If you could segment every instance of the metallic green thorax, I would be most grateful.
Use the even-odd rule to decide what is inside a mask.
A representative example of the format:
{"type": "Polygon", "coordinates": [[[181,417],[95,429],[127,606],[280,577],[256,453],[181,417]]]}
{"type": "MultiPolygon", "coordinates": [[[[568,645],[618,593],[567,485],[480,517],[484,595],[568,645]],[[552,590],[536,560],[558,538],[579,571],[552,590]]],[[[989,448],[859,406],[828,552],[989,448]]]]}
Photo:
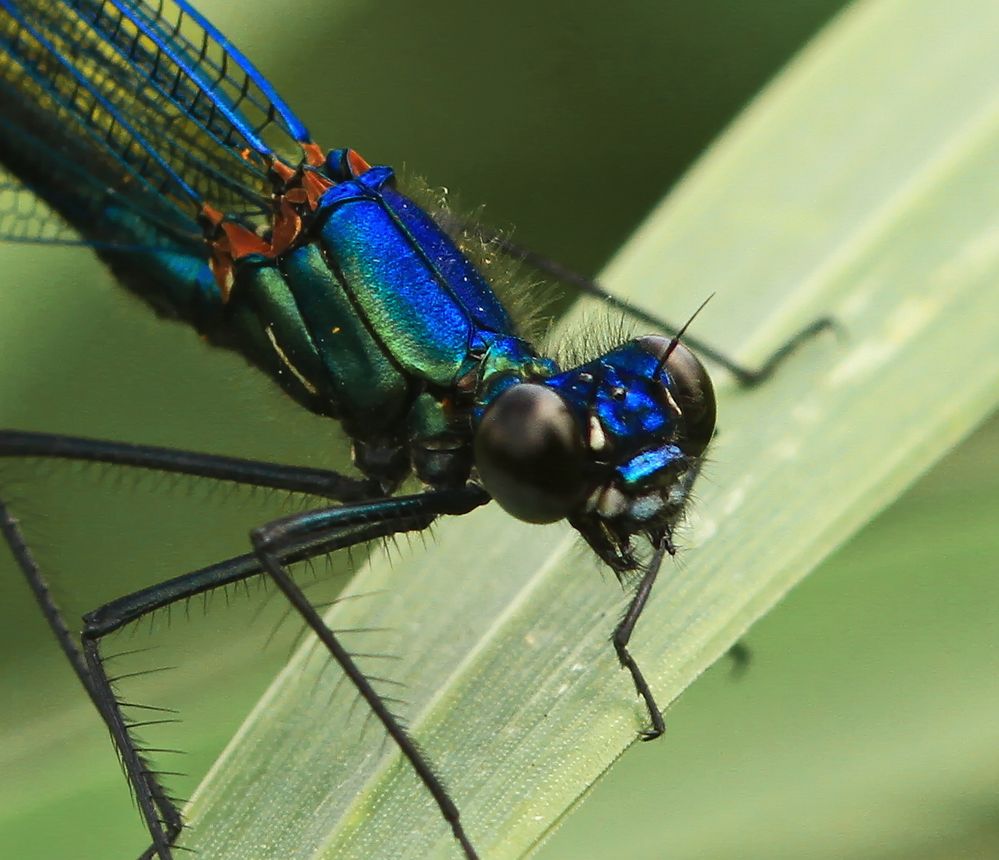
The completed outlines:
{"type": "Polygon", "coordinates": [[[399,454],[429,484],[448,483],[466,477],[471,465],[468,455],[472,412],[508,382],[549,376],[558,369],[515,334],[512,322],[483,279],[432,219],[393,187],[391,169],[378,167],[334,185],[321,199],[309,228],[310,240],[275,259],[249,256],[238,261],[235,284],[225,311],[228,332],[236,331],[239,349],[278,380],[287,392],[312,410],[338,418],[355,441],[362,468],[379,459],[366,451],[394,452],[400,474],[399,454]]]}

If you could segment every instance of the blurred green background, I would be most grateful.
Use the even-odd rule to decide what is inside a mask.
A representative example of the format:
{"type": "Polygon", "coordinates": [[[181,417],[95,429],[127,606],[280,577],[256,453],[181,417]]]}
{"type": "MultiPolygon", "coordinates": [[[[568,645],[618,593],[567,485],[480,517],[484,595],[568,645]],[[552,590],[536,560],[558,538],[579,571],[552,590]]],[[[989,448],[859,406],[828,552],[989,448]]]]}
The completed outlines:
{"type": "MultiPolygon", "coordinates": [[[[999,424],[994,419],[812,576],[749,634],[755,663],[738,683],[717,666],[671,710],[665,740],[632,748],[540,853],[549,860],[561,857],[995,857],[999,852],[999,648],[997,641],[999,534],[999,424]]],[[[353,145],[372,161],[401,165],[450,190],[465,207],[484,204],[487,223],[516,228],[516,239],[584,272],[595,272],[748,99],[844,4],[830,0],[620,3],[611,15],[605,3],[303,2],[283,5],[200,3],[274,81],[325,146],[353,145]]],[[[119,291],[86,253],[70,249],[2,247],[0,425],[123,439],[320,465],[342,464],[343,442],[330,423],[302,415],[234,357],[207,351],[189,331],[161,323],[119,291]]],[[[115,858],[137,854],[145,840],[104,731],[51,642],[10,562],[0,558],[0,858],[115,858]]],[[[76,614],[123,591],[243,549],[247,526],[296,504],[292,499],[91,469],[3,464],[0,478],[59,593],[76,614]]],[[[197,604],[116,639],[110,650],[153,649],[118,662],[122,669],[179,666],[124,688],[137,701],[180,708],[185,723],[149,731],[150,743],[185,750],[161,766],[192,774],[172,781],[182,796],[190,791],[289,652],[296,632],[287,624],[265,645],[282,614],[275,602],[233,594],[228,612],[220,595],[205,614],[197,604]]],[[[346,579],[321,577],[313,595],[334,595],[346,579]]]]}

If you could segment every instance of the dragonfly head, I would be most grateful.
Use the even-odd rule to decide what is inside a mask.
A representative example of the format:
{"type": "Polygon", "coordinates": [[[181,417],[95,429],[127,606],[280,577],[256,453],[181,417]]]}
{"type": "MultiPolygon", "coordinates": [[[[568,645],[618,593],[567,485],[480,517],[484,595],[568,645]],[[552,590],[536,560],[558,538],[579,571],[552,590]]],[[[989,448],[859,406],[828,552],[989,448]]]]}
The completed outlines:
{"type": "Polygon", "coordinates": [[[510,385],[499,392],[484,410],[475,435],[476,469],[485,488],[506,511],[525,521],[542,523],[567,518],[603,560],[618,572],[636,567],[631,545],[633,536],[644,535],[657,544],[671,535],[714,429],[716,408],[712,383],[702,363],[678,340],[650,335],[632,340],[592,361],[549,378],[510,385]]]}

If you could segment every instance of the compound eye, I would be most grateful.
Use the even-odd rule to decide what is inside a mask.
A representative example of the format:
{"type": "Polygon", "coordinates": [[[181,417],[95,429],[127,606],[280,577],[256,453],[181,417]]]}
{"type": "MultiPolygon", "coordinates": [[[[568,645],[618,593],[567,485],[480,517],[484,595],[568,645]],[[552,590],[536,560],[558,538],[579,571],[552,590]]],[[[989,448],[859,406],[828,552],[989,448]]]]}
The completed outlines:
{"type": "MultiPolygon", "coordinates": [[[[710,377],[700,360],[680,342],[674,346],[666,362],[666,372],[672,383],[670,391],[682,414],[685,437],[682,447],[686,453],[692,456],[698,456],[706,449],[713,435],[716,418],[716,401],[710,377]]],[[[671,340],[655,336],[640,338],[643,346],[655,355],[662,356],[670,346],[671,340]]]]}
{"type": "Polygon", "coordinates": [[[583,479],[585,452],[580,431],[564,400],[548,387],[531,383],[520,383],[504,391],[487,410],[477,430],[474,447],[477,470],[485,488],[504,510],[522,520],[534,523],[550,523],[566,517],[581,501],[585,490],[583,479]]]}

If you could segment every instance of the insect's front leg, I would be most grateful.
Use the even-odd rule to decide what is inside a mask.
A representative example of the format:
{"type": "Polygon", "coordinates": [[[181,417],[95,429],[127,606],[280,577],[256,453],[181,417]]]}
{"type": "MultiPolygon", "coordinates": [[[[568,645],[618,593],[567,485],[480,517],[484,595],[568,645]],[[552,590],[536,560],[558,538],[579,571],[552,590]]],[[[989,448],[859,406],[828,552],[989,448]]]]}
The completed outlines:
{"type": "Polygon", "coordinates": [[[645,607],[666,554],[672,551],[672,544],[665,537],[656,548],[624,615],[613,632],[612,641],[621,666],[630,672],[636,691],[643,700],[647,708],[651,723],[649,728],[642,731],[640,736],[642,740],[652,740],[662,735],[665,730],[665,726],[661,710],[656,701],[650,687],[628,647],[635,626],[645,607]]]}

